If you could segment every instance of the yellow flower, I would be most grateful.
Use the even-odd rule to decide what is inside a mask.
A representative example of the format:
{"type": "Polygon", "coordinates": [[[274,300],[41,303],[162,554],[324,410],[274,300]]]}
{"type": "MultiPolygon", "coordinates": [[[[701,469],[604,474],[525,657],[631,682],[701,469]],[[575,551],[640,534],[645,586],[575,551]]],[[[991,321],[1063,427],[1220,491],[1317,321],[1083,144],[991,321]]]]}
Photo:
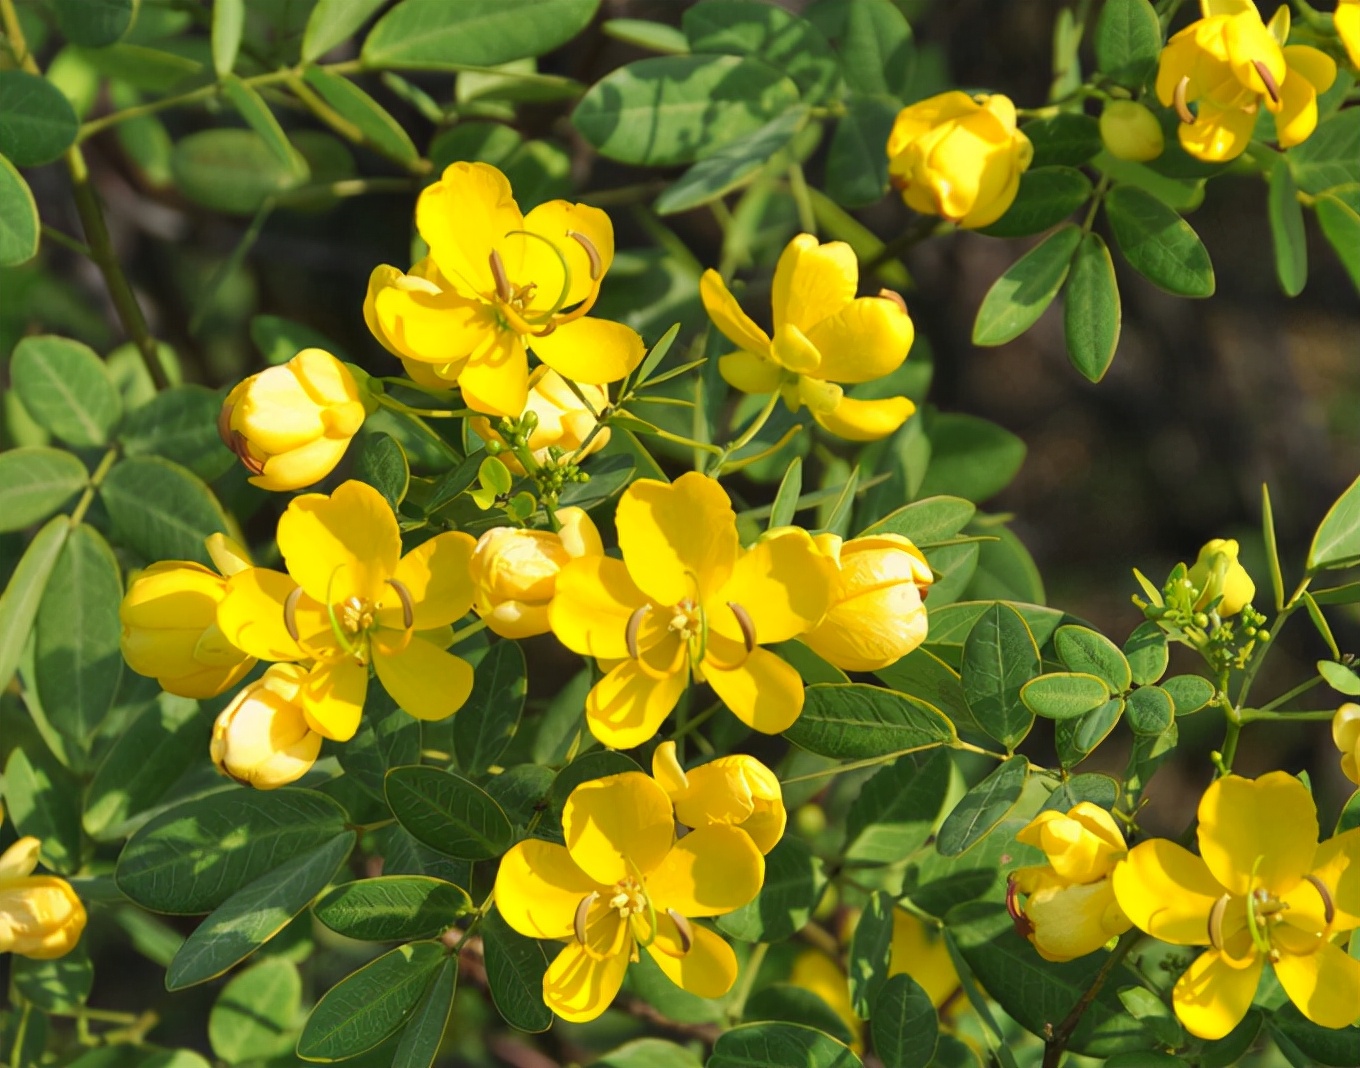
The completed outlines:
{"type": "Polygon", "coordinates": [[[458,162],[422,192],[416,207],[416,225],[431,252],[408,276],[390,267],[379,267],[371,277],[365,316],[378,339],[406,362],[429,365],[435,377],[447,383],[456,379],[468,407],[493,415],[516,417],[525,409],[528,390],[527,346],[546,365],[574,381],[598,385],[620,380],[641,362],[645,346],[635,331],[621,324],[587,317],[615,252],[612,224],[606,213],[596,208],[555,199],[522,215],[505,175],[489,164],[458,162]]]}
{"type": "Polygon", "coordinates": [[[1250,142],[1262,103],[1274,115],[1278,143],[1286,148],[1303,142],[1317,126],[1317,96],[1331,86],[1336,74],[1335,62],[1323,52],[1307,46],[1285,46],[1290,26],[1289,8],[1281,5],[1267,28],[1252,0],[1201,0],[1202,17],[1172,37],[1161,54],[1155,90],[1163,106],[1174,106],[1180,118],[1179,141],[1188,153],[1207,162],[1226,162],[1239,156],[1250,142]]]}
{"type": "Polygon", "coordinates": [[[1360,926],[1360,828],[1318,844],[1317,810],[1305,785],[1285,772],[1272,772],[1253,781],[1230,774],[1208,786],[1198,808],[1199,857],[1167,839],[1139,843],[1115,869],[1112,883],[1120,906],[1138,928],[1171,945],[1209,946],[1177,981],[1172,998],[1177,1016],[1190,1032],[1204,1039],[1218,1039],[1233,1029],[1249,1009],[1267,959],[1286,994],[1309,1020],[1328,1028],[1346,1027],[1360,1015],[1360,965],[1332,940],[1360,926]]]}
{"type": "Polygon", "coordinates": [[[228,577],[250,566],[245,550],[221,534],[213,534],[205,544],[221,575],[192,561],[161,561],[135,575],[120,606],[121,648],[125,660],[136,673],[155,678],[166,692],[200,700],[222,693],[244,677],[255,664],[255,658],[231,644],[216,623],[217,608],[224,595],[228,577]]]}
{"type": "Polygon", "coordinates": [[[1238,562],[1239,544],[1235,539],[1212,539],[1201,548],[1196,562],[1188,571],[1187,578],[1200,593],[1195,605],[1196,610],[1206,609],[1214,600],[1221,597],[1216,610],[1221,618],[1228,618],[1239,613],[1255,596],[1254,582],[1243,566],[1238,562]]]}
{"type": "Polygon", "coordinates": [[[1110,877],[1127,848],[1123,835],[1107,810],[1088,802],[1080,802],[1065,814],[1052,810],[1042,812],[1017,834],[1017,840],[1043,850],[1049,864],[1019,869],[1009,877],[1008,906],[1019,930],[1027,936],[1043,958],[1054,961],[1065,961],[1097,951],[1111,939],[1129,929],[1130,923],[1116,901],[1110,877]],[[1015,892],[1028,895],[1021,907],[1015,892]]]}
{"type": "Polygon", "coordinates": [[[869,535],[844,542],[837,535],[821,534],[814,539],[822,552],[838,566],[831,606],[819,624],[800,639],[826,660],[845,671],[871,671],[887,666],[918,647],[927,635],[928,623],[924,600],[934,576],[923,555],[908,538],[895,534],[869,535]]]}
{"type": "MultiPolygon", "coordinates": [[[[608,393],[603,387],[586,384],[577,387],[589,403],[588,409],[557,372],[546,366],[540,366],[530,375],[528,401],[524,411],[533,413],[538,422],[529,435],[527,446],[538,463],[545,463],[549,458],[549,448],[556,446],[565,454],[573,454],[589,437],[598,422],[593,412],[602,412],[608,405],[608,393]]],[[[468,425],[484,441],[504,442],[486,417],[472,417],[468,425]]],[[[581,460],[603,448],[610,439],[610,429],[603,426],[577,458],[581,460]]],[[[514,472],[524,474],[523,466],[513,454],[507,451],[498,457],[514,472]]]]}
{"type": "Polygon", "coordinates": [[[862,1022],[854,1011],[850,996],[847,977],[840,964],[822,949],[808,948],[796,957],[789,978],[789,982],[816,995],[839,1017],[853,1037],[851,1047],[857,1054],[863,1051],[862,1022]]]}
{"type": "Polygon", "coordinates": [[[1352,782],[1360,786],[1360,734],[1360,704],[1344,703],[1338,709],[1332,720],[1332,736],[1335,744],[1341,752],[1341,768],[1346,777],[1352,782]]]}
{"type": "Polygon", "coordinates": [[[707,270],[701,278],[700,293],[710,318],[739,350],[720,359],[719,368],[724,380],[743,393],[768,394],[778,390],[791,411],[806,405],[818,423],[833,434],[856,442],[874,440],[890,435],[914,412],[915,406],[906,396],[877,400],[845,398],[840,383],[859,383],[881,378],[901,365],[914,341],[914,327],[900,296],[885,289],[876,296],[857,298],[858,264],[853,250],[844,241],[819,244],[813,235],[801,234],[792,239],[780,256],[773,279],[773,339],[747,316],[715,270],[707,270]]]}
{"type": "Polygon", "coordinates": [[[1103,145],[1117,159],[1144,162],[1158,158],[1164,150],[1164,135],[1158,119],[1145,105],[1129,100],[1112,100],[1103,108],[1099,121],[1099,128],[1103,145]]]}
{"type": "Polygon", "coordinates": [[[1335,29],[1347,52],[1351,65],[1360,70],[1360,0],[1339,0],[1334,15],[1335,29]]]}
{"type": "Polygon", "coordinates": [[[654,751],[652,763],[653,777],[671,799],[678,822],[693,829],[713,825],[732,825],[740,828],[750,836],[762,854],[768,853],[781,839],[787,820],[779,780],[770,769],[753,757],[743,754],[723,756],[685,772],[677,759],[675,741],[665,741],[654,751]]]}
{"type": "Polygon", "coordinates": [[[265,661],[313,661],[299,693],[310,728],[327,738],[345,742],[358,730],[371,665],[393,701],[415,718],[434,720],[453,714],[471,691],[473,671],[468,662],[447,652],[450,625],[468,612],[473,597],[468,567],[475,541],[462,531],[439,534],[402,556],[399,527],[390,506],[374,488],[356,481],[345,481],[331,495],[307,494],[293,499],[278,524],[277,541],[288,573],[253,567],[231,576],[217,614],[218,625],[234,645],[265,661]]]}
{"type": "Polygon", "coordinates": [[[730,989],[737,973],[736,957],[723,939],[691,919],[721,915],[750,902],[759,891],[764,877],[764,859],[748,835],[732,826],[712,825],[694,829],[677,841],[670,798],[651,778],[639,772],[628,772],[578,785],[567,800],[562,819],[565,846],[531,838],[518,843],[502,859],[495,882],[495,903],[508,925],[526,936],[567,941],[542,980],[544,1001],[560,1017],[577,1023],[594,1019],[606,1009],[621,986],[627,966],[644,949],[674,984],[704,998],[718,998],[730,989]]]}
{"type": "Polygon", "coordinates": [[[33,837],[22,837],[0,855],[0,953],[10,952],[34,959],[46,960],[61,957],[75,947],[88,919],[83,905],[67,881],[58,877],[32,874],[37,865],[40,841],[33,837]]]}
{"type": "Polygon", "coordinates": [[[1002,94],[973,96],[954,90],[915,103],[899,112],[887,144],[890,178],[908,206],[919,213],[939,215],[965,228],[983,227],[999,219],[1015,200],[1021,174],[1029,167],[1034,152],[1028,137],[1017,128],[1015,104],[1002,94]]]}
{"type": "Polygon", "coordinates": [[[470,579],[474,587],[473,607],[492,631],[503,637],[517,639],[550,632],[549,606],[553,598],[559,570],[574,558],[604,555],[600,535],[588,515],[580,508],[569,507],[557,511],[561,532],[502,527],[487,531],[480,536],[470,560],[470,579]]]}
{"type": "Polygon", "coordinates": [[[249,482],[264,489],[276,491],[296,490],[317,483],[336,467],[368,413],[353,375],[343,363],[322,349],[303,349],[287,363],[269,368],[242,381],[228,394],[219,418],[219,431],[225,444],[235,452],[252,475],[249,482]]]}
{"type": "Polygon", "coordinates": [[[743,552],[728,494],[715,479],[689,472],[670,484],[648,479],[636,480],[622,495],[615,519],[623,560],[593,555],[571,561],[559,572],[548,619],[555,634],[570,650],[602,660],[607,673],[587,697],[587,720],[596,738],[613,748],[631,748],[651,739],[692,678],[708,682],[720,699],[747,725],[765,733],[779,733],[801,714],[804,694],[798,671],[760,645],[787,640],[804,632],[826,612],[834,565],[819,553],[807,532],[793,528],[777,531],[743,552]]]}
{"type": "Polygon", "coordinates": [[[320,751],[322,736],[311,730],[299,696],[307,675],[307,670],[297,664],[273,664],[261,678],[242,689],[219,715],[214,725],[210,747],[211,758],[221,773],[241,784],[259,789],[272,789],[296,781],[312,767],[320,751]]]}

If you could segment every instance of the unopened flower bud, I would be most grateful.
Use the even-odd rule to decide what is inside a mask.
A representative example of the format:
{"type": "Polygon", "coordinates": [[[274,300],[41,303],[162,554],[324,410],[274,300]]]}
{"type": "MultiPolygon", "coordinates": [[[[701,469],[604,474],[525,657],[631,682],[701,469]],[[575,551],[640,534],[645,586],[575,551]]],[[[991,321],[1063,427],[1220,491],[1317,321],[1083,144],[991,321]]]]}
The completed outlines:
{"type": "Polygon", "coordinates": [[[1235,539],[1212,539],[1201,548],[1196,563],[1189,570],[1187,578],[1200,593],[1195,605],[1196,610],[1205,609],[1217,598],[1221,597],[1216,609],[1220,617],[1225,619],[1235,615],[1251,602],[1255,594],[1254,581],[1238,561],[1239,545],[1235,539]]]}
{"type": "MultiPolygon", "coordinates": [[[[537,462],[543,465],[549,457],[550,445],[572,453],[583,444],[596,426],[597,418],[582,403],[560,375],[546,366],[540,366],[530,375],[527,405],[521,416],[520,425],[529,431],[528,436],[516,435],[516,444],[527,446],[537,462]]],[[[514,424],[507,419],[494,427],[490,419],[478,416],[469,421],[472,430],[489,444],[512,433],[514,424]]],[[[603,387],[579,383],[578,388],[596,413],[608,406],[608,395],[603,387]]],[[[580,458],[593,454],[609,442],[610,432],[606,426],[594,436],[580,458]]],[[[506,457],[504,461],[516,474],[524,474],[522,466],[516,458],[506,457]]]]}
{"type": "Polygon", "coordinates": [[[34,875],[40,848],[40,839],[30,836],[21,838],[0,855],[0,953],[12,952],[18,955],[41,960],[59,958],[74,948],[86,924],[87,916],[83,904],[67,881],[56,876],[34,875]]]}
{"type": "Polygon", "coordinates": [[[1106,105],[1100,117],[1099,128],[1104,147],[1117,159],[1138,162],[1145,162],[1158,158],[1164,150],[1164,134],[1156,117],[1145,105],[1127,100],[1115,100],[1106,105]]]}
{"type": "Polygon", "coordinates": [[[1332,736],[1335,744],[1341,752],[1341,769],[1349,780],[1360,786],[1360,704],[1346,702],[1339,707],[1332,720],[1332,736]]]}
{"type": "Polygon", "coordinates": [[[312,730],[302,706],[301,690],[308,671],[297,664],[282,663],[271,666],[261,678],[245,687],[219,715],[214,725],[210,749],[212,761],[222,773],[242,784],[264,790],[276,788],[298,780],[311,768],[319,753],[323,736],[312,730]]]}
{"type": "Polygon", "coordinates": [[[762,853],[768,853],[781,839],[787,820],[779,779],[765,765],[753,757],[743,754],[720,757],[686,772],[678,762],[675,742],[667,741],[658,746],[653,756],[653,776],[672,799],[677,820],[692,829],[721,823],[736,826],[748,833],[762,853]]]}

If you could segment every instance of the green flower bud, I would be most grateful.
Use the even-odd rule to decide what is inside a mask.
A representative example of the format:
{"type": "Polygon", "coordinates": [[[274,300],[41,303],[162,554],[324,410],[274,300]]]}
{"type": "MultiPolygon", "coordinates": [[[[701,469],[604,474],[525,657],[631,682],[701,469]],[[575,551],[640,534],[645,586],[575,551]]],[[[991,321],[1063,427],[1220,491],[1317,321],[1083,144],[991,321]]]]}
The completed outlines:
{"type": "Polygon", "coordinates": [[[1160,156],[1164,149],[1164,135],[1156,116],[1144,105],[1130,101],[1114,101],[1106,105],[1100,117],[1099,127],[1103,143],[1108,151],[1118,159],[1139,162],[1150,161],[1160,156]]]}

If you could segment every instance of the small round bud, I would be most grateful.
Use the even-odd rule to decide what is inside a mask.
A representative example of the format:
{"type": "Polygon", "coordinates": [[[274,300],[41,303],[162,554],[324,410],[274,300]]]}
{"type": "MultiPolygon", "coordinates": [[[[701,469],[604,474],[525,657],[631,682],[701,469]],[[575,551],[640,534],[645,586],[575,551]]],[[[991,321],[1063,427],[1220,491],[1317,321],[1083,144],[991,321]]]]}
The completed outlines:
{"type": "Polygon", "coordinates": [[[802,806],[795,812],[794,823],[798,833],[804,837],[813,837],[825,830],[827,823],[827,818],[823,809],[815,803],[810,803],[802,806]]]}
{"type": "Polygon", "coordinates": [[[1209,618],[1207,614],[1202,612],[1197,612],[1193,617],[1193,621],[1196,626],[1203,628],[1208,626],[1209,622],[1209,618]]]}
{"type": "Polygon", "coordinates": [[[1156,116],[1144,105],[1130,101],[1114,101],[1106,105],[1099,121],[1100,134],[1106,149],[1118,159],[1137,162],[1145,162],[1158,158],[1164,150],[1164,135],[1156,116]]]}

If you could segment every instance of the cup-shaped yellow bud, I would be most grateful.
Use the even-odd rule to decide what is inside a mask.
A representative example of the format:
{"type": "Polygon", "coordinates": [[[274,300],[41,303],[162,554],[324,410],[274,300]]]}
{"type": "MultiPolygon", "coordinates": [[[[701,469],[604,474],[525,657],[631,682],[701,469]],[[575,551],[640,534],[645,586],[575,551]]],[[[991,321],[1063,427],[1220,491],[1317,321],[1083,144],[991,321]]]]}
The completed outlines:
{"type": "Polygon", "coordinates": [[[267,490],[284,491],[300,489],[320,481],[337,466],[351,440],[361,427],[367,411],[355,378],[347,366],[324,350],[313,348],[303,350],[286,363],[253,375],[238,384],[228,395],[219,418],[219,429],[225,443],[238,455],[251,474],[249,482],[267,490]]]}
{"type": "Polygon", "coordinates": [[[848,671],[871,671],[887,666],[918,647],[926,637],[928,625],[924,599],[934,576],[923,555],[908,538],[893,534],[863,536],[846,542],[834,535],[819,535],[816,540],[822,552],[837,563],[838,573],[831,606],[815,628],[800,639],[831,664],[848,671]]]}
{"type": "Polygon", "coordinates": [[[1155,115],[1144,105],[1128,100],[1116,100],[1107,104],[1100,117],[1099,126],[1102,142],[1111,155],[1119,159],[1144,163],[1157,158],[1163,153],[1165,143],[1163,131],[1155,115]]]}
{"type": "Polygon", "coordinates": [[[1334,742],[1341,753],[1341,768],[1346,777],[1354,783],[1360,786],[1360,704],[1348,702],[1340,706],[1332,720],[1332,735],[1334,742]]]}
{"type": "Polygon", "coordinates": [[[1195,605],[1196,609],[1204,609],[1221,596],[1217,609],[1219,616],[1225,618],[1235,615],[1251,602],[1255,594],[1254,582],[1239,561],[1239,543],[1234,539],[1212,539],[1201,548],[1196,563],[1189,569],[1187,578],[1200,593],[1195,605]]]}
{"type": "Polygon", "coordinates": [[[549,610],[555,591],[558,571],[571,559],[603,555],[603,546],[598,532],[585,510],[571,507],[558,510],[559,532],[503,527],[490,530],[480,536],[468,567],[474,590],[473,607],[492,631],[503,637],[517,639],[549,632],[549,610]]]}
{"type": "Polygon", "coordinates": [[[1042,812],[1016,835],[1017,840],[1040,849],[1046,854],[1049,863],[1059,877],[1070,882],[1089,883],[1109,875],[1115,864],[1126,852],[1127,846],[1120,830],[1107,810],[1088,802],[1081,802],[1066,813],[1051,810],[1042,812]]]}
{"type": "Polygon", "coordinates": [[[294,782],[310,770],[319,753],[322,737],[312,729],[304,711],[301,693],[308,670],[296,664],[282,663],[271,666],[262,677],[241,690],[215,720],[210,747],[211,758],[221,773],[241,784],[263,790],[272,789],[294,782]]]}
{"type": "Polygon", "coordinates": [[[781,839],[787,820],[779,780],[770,769],[754,757],[742,754],[721,757],[688,771],[684,770],[677,759],[675,741],[666,741],[656,748],[653,757],[653,776],[672,800],[678,822],[693,829],[722,823],[737,826],[748,833],[762,853],[768,853],[781,839]]]}
{"type": "MultiPolygon", "coordinates": [[[[524,411],[533,413],[538,420],[528,439],[527,445],[537,463],[547,462],[549,448],[555,446],[569,454],[573,453],[590,438],[589,444],[577,459],[582,459],[603,448],[611,438],[609,428],[605,427],[589,438],[597,423],[596,413],[602,412],[608,404],[607,390],[602,385],[578,384],[581,395],[590,403],[588,408],[557,372],[544,365],[535,369],[529,379],[528,399],[524,411]]],[[[485,441],[493,440],[504,443],[488,418],[479,416],[470,420],[471,429],[485,441]]],[[[524,473],[522,464],[510,452],[503,452],[499,458],[516,473],[524,473]]]]}
{"type": "Polygon", "coordinates": [[[984,227],[1001,217],[1015,199],[1021,174],[1030,166],[1034,150],[1027,136],[1017,129],[1015,104],[1003,94],[973,97],[959,91],[949,91],[911,105],[899,113],[887,143],[890,179],[908,206],[921,214],[939,215],[966,228],[984,227]]]}
{"type": "Polygon", "coordinates": [[[0,856],[0,954],[9,952],[35,959],[53,959],[63,956],[75,946],[86,924],[87,916],[82,903],[68,882],[56,876],[34,875],[40,846],[39,839],[30,836],[19,839],[0,856]]]}

